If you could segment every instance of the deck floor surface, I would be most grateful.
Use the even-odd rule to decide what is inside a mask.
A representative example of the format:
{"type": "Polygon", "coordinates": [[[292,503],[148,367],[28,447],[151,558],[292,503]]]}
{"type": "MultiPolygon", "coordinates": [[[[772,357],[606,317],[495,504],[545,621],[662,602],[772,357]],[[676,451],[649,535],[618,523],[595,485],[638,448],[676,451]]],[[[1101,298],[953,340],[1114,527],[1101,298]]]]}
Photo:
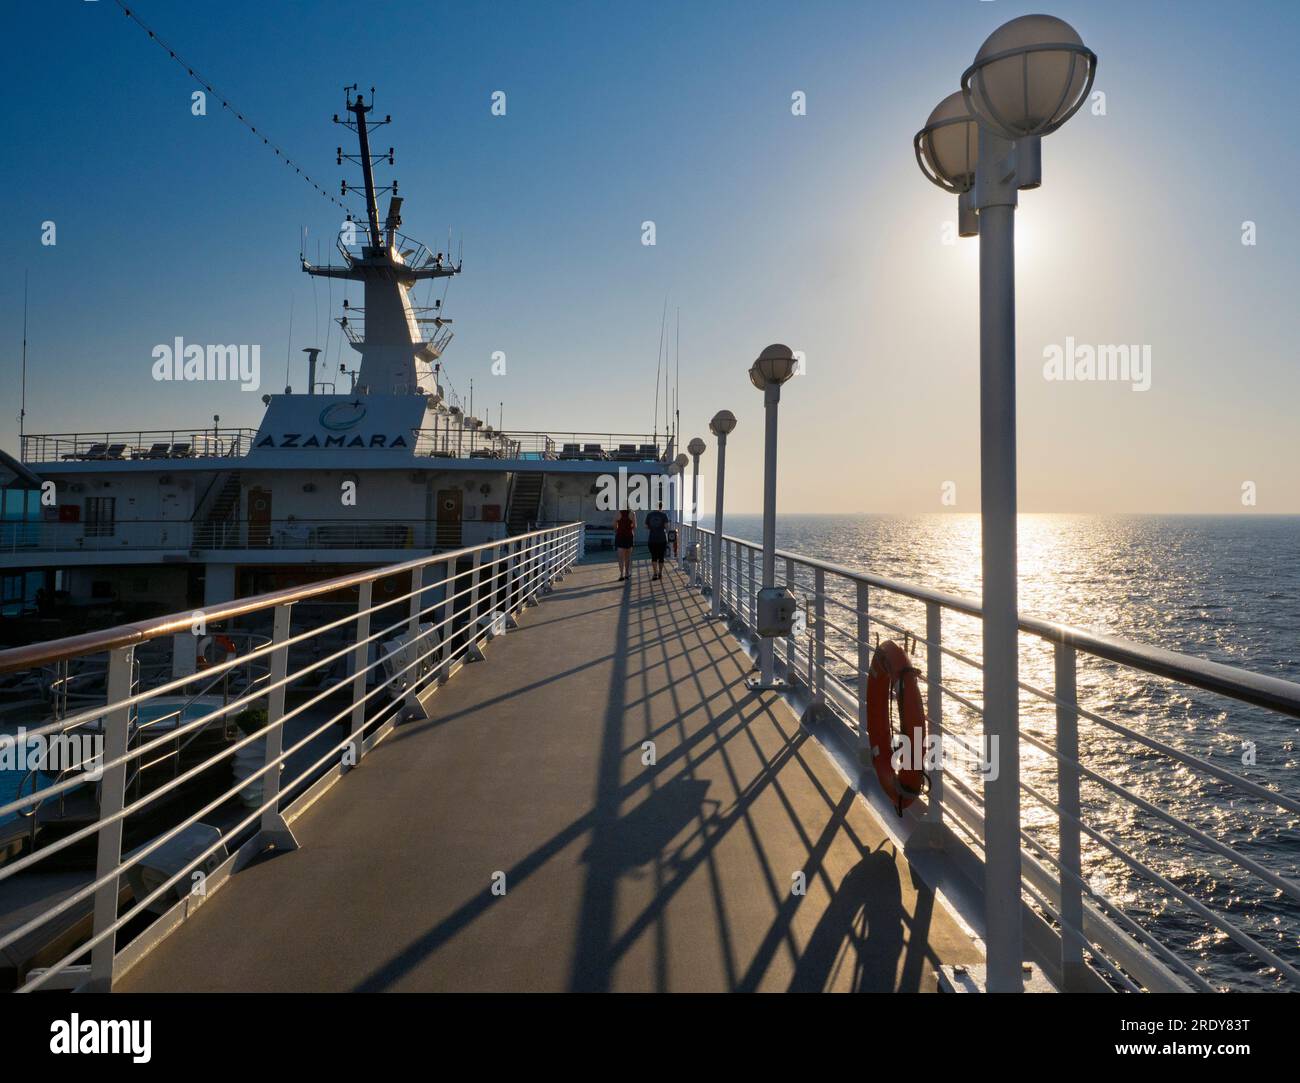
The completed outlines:
{"type": "Polygon", "coordinates": [[[487,661],[465,666],[432,698],[430,719],[405,722],[293,825],[302,848],[247,867],[117,984],[121,991],[712,990],[934,990],[937,964],[980,961],[969,937],[918,879],[823,750],[775,695],[745,689],[750,660],[674,570],[652,582],[647,561],[636,561],[633,579],[619,584],[614,564],[580,564],[508,634],[487,646],[487,661]]]}

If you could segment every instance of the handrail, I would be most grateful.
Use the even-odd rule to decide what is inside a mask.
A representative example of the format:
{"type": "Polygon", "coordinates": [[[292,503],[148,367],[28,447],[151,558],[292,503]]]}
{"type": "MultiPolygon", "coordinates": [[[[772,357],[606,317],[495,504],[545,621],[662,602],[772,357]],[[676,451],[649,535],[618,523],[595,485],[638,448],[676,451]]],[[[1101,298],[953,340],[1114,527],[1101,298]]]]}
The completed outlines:
{"type": "MultiPolygon", "coordinates": [[[[199,610],[209,624],[272,609],[281,604],[297,602],[357,586],[391,576],[465,557],[500,546],[504,540],[516,542],[535,538],[549,531],[542,529],[391,565],[347,574],[322,581],[204,607],[199,610]]],[[[191,610],[58,639],[0,651],[0,673],[47,664],[80,655],[140,644],[160,637],[191,629],[197,611],[191,610]]]]}
{"type": "MultiPolygon", "coordinates": [[[[1237,667],[1119,638],[1036,617],[1020,615],[1019,629],[1054,644],[1064,645],[1100,658],[1300,719],[1300,683],[1263,675],[1237,667]]],[[[827,561],[778,549],[776,556],[856,582],[976,617],[982,617],[981,601],[868,573],[827,561]]],[[[761,545],[723,533],[724,540],[761,553],[761,545]]],[[[713,531],[699,526],[698,532],[712,536],[713,531]]]]}
{"type": "MultiPolygon", "coordinates": [[[[1019,631],[1053,647],[1056,684],[1018,680],[1018,688],[1055,714],[1054,740],[1022,726],[1018,742],[1053,761],[1042,773],[1055,778],[1056,796],[1022,765],[1017,788],[1038,810],[1020,822],[1020,897],[1026,907],[1026,948],[1047,966],[1063,989],[1213,990],[1214,986],[1180,955],[1187,947],[1153,914],[1138,922],[1119,901],[1103,898],[1085,876],[1085,861],[1110,860],[1180,907],[1277,977],[1300,988],[1300,963],[1269,946],[1275,934],[1262,911],[1241,912],[1213,897],[1200,898],[1160,870],[1169,863],[1119,832],[1113,807],[1130,808],[1183,836],[1198,850],[1237,868],[1233,891],[1269,900],[1276,895],[1300,899],[1300,885],[1278,854],[1263,855],[1199,826],[1197,817],[1166,806],[1086,765],[1080,753],[1079,724],[1084,720],[1163,757],[1174,769],[1191,768],[1200,780],[1226,785],[1261,807],[1300,811],[1300,797],[1281,785],[1263,784],[1168,742],[1144,723],[1123,724],[1081,704],[1076,669],[1079,654],[1122,667],[1121,672],[1148,675],[1291,717],[1300,717],[1300,684],[1040,618],[1021,616],[1019,631]],[[1080,782],[1096,787],[1086,806],[1081,802],[1080,782]],[[1029,926],[1034,925],[1037,950],[1030,949],[1029,926]]],[[[979,762],[992,754],[979,748],[979,728],[965,734],[972,720],[981,725],[985,712],[963,677],[945,680],[944,659],[982,672],[983,660],[943,643],[944,612],[980,619],[983,607],[978,600],[884,577],[814,557],[777,549],[774,572],[805,606],[806,626],[772,643],[795,708],[836,724],[826,731],[849,759],[867,767],[868,735],[866,693],[872,635],[897,634],[911,650],[923,644],[928,733],[979,762]],[[888,619],[877,611],[876,592],[892,597],[882,606],[889,617],[898,598],[925,605],[925,633],[910,628],[907,616],[888,619]],[[826,619],[827,603],[849,614],[842,624],[826,619]],[[944,719],[946,702],[957,706],[957,728],[944,719]]],[[[925,837],[969,880],[985,846],[983,800],[980,784],[940,764],[928,792],[900,819],[868,768],[862,774],[861,791],[898,830],[905,843],[916,830],[948,829],[925,837]]],[[[714,614],[730,620],[737,634],[757,640],[754,606],[763,556],[759,543],[691,525],[685,527],[720,544],[719,563],[710,545],[696,544],[694,585],[714,592],[714,614]]]]}
{"type": "Polygon", "coordinates": [[[38,665],[40,657],[58,659],[110,649],[106,702],[88,712],[28,731],[28,736],[62,731],[102,717],[103,748],[94,758],[95,776],[82,772],[0,805],[0,815],[35,804],[89,781],[97,781],[97,817],[0,864],[0,881],[22,874],[39,863],[93,839],[97,848],[94,877],[0,931],[2,950],[93,900],[93,928],[88,940],[58,944],[62,959],[28,973],[19,991],[70,986],[102,990],[189,915],[190,869],[214,869],[204,894],[216,889],[239,865],[267,847],[294,847],[290,824],[406,717],[421,716],[431,694],[466,662],[482,660],[485,643],[517,626],[516,615],[538,602],[581,556],[583,525],[568,523],[213,607],[202,614],[210,626],[247,613],[274,610],[272,638],[199,674],[177,677],[145,690],[136,690],[134,646],[191,624],[194,614],[180,614],[0,654],[7,664],[38,665]],[[245,749],[262,752],[251,773],[237,772],[234,783],[176,819],[127,855],[122,852],[123,824],[202,775],[222,782],[236,755],[245,749]],[[256,659],[269,663],[269,670],[237,694],[186,722],[184,712],[195,696],[163,718],[177,717],[175,728],[151,738],[160,720],[134,725],[134,706],[201,682],[199,696],[237,667],[251,666],[256,659]],[[215,722],[260,702],[267,705],[266,721],[254,732],[245,732],[194,764],[132,796],[132,782],[144,768],[170,759],[215,722]],[[163,881],[132,882],[133,901],[124,914],[118,907],[120,877],[196,825],[215,826],[207,817],[216,812],[217,838],[187,857],[187,869],[160,871],[163,881]],[[359,587],[346,615],[291,628],[293,603],[352,586],[359,587]],[[408,575],[410,589],[380,598],[372,586],[379,578],[408,575]],[[161,901],[166,917],[139,925],[142,915],[161,901]],[[290,651],[309,641],[320,647],[296,662],[290,651]],[[295,685],[309,694],[289,706],[285,693],[295,685]],[[237,798],[252,812],[216,811],[237,798]],[[279,778],[290,756],[296,756],[292,773],[279,778]],[[129,925],[132,930],[126,944],[114,940],[129,925]],[[346,677],[333,672],[340,661],[348,663],[346,677]],[[72,964],[90,955],[90,971],[72,964]],[[342,692],[351,692],[343,702],[325,703],[342,692]],[[313,672],[326,679],[302,685],[313,672]],[[342,721],[344,735],[329,732],[342,721]]]}

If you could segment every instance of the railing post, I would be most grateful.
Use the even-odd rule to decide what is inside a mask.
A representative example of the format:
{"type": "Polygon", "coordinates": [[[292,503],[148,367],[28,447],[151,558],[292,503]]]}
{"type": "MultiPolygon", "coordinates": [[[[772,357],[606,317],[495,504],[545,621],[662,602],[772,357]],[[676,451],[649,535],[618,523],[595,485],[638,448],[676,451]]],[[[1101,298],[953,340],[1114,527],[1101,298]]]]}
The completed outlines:
{"type": "Polygon", "coordinates": [[[373,593],[373,580],[361,584],[358,597],[358,615],[356,623],[356,644],[352,656],[353,673],[352,690],[353,707],[350,724],[350,730],[353,747],[353,766],[358,765],[364,754],[363,730],[365,723],[365,704],[364,700],[367,677],[366,668],[369,654],[370,616],[373,593]]]}
{"type": "MultiPolygon", "coordinates": [[[[268,695],[268,728],[265,738],[265,764],[269,764],[281,755],[283,748],[283,720],[286,692],[285,679],[287,675],[288,649],[286,642],[289,637],[292,607],[292,603],[277,605],[274,611],[272,644],[269,679],[272,687],[268,695]]],[[[281,765],[277,764],[262,774],[263,809],[261,814],[260,841],[279,850],[295,850],[299,845],[279,810],[279,800],[281,765]]]]}
{"type": "Polygon", "coordinates": [[[527,555],[525,563],[525,580],[524,607],[532,607],[538,604],[538,596],[541,590],[542,562],[542,538],[534,536],[528,543],[527,555]]]}
{"type": "Polygon", "coordinates": [[[543,595],[551,592],[551,580],[552,576],[551,561],[551,539],[549,534],[539,539],[539,551],[540,567],[538,579],[538,594],[543,595]]]}
{"type": "MultiPolygon", "coordinates": [[[[746,585],[742,619],[747,628],[756,628],[757,623],[755,610],[756,602],[755,576],[756,552],[753,548],[747,548],[748,581],[746,585]]],[[[737,559],[739,572],[740,553],[738,548],[737,559]]],[[[768,649],[771,649],[771,644],[768,640],[768,649]]]]}
{"type": "Polygon", "coordinates": [[[856,584],[856,627],[857,649],[858,747],[860,766],[864,769],[871,765],[871,750],[867,724],[867,693],[871,660],[870,641],[869,600],[868,585],[859,580],[856,584]]]}
{"type": "Polygon", "coordinates": [[[814,699],[818,706],[825,706],[825,574],[823,569],[817,567],[814,572],[815,609],[814,650],[811,655],[810,673],[815,675],[815,683],[810,679],[810,687],[813,691],[814,699]]]}
{"type": "Polygon", "coordinates": [[[515,615],[517,608],[522,608],[519,585],[520,577],[520,555],[522,544],[519,540],[507,541],[505,563],[507,571],[505,617],[507,629],[513,629],[519,627],[515,615]]]}
{"type": "Polygon", "coordinates": [[[942,682],[942,608],[937,602],[926,602],[926,645],[927,707],[928,735],[934,737],[934,747],[939,750],[939,758],[929,780],[929,794],[926,821],[937,826],[943,823],[943,802],[942,717],[943,713],[942,682]]]}
{"type": "MultiPolygon", "coordinates": [[[[95,890],[93,905],[93,933],[97,935],[116,923],[118,911],[123,820],[119,819],[99,829],[97,841],[96,880],[108,879],[95,890]]],[[[92,948],[89,981],[83,988],[90,992],[111,992],[114,978],[116,950],[116,931],[106,936],[92,948]]],[[[134,647],[112,649],[109,653],[106,705],[111,705],[131,697],[134,647]]],[[[125,706],[107,712],[103,718],[104,744],[101,763],[106,764],[125,756],[128,748],[130,708],[125,706]]],[[[100,785],[100,821],[121,812],[125,805],[125,791],[128,764],[124,761],[103,769],[100,785]]]]}
{"type": "MultiPolygon", "coordinates": [[[[798,670],[797,661],[797,639],[792,629],[786,641],[786,680],[792,686],[796,683],[798,670]]],[[[796,586],[793,559],[786,557],[785,562],[785,580],[787,589],[793,594],[796,586]]]]}
{"type": "Polygon", "coordinates": [[[426,645],[431,651],[434,643],[438,643],[442,658],[438,667],[440,681],[445,681],[450,678],[452,657],[455,648],[454,613],[454,604],[453,595],[458,591],[455,579],[456,558],[451,556],[438,565],[442,570],[441,591],[442,599],[436,612],[435,624],[439,630],[433,635],[437,636],[426,645]]]}
{"type": "Polygon", "coordinates": [[[1082,927],[1083,923],[1081,845],[1079,819],[1081,813],[1079,772],[1076,765],[1079,757],[1076,664],[1076,653],[1073,647],[1059,643],[1054,646],[1056,714],[1057,726],[1059,834],[1060,861],[1061,975],[1063,990],[1070,991],[1081,989],[1084,972],[1082,927]]]}
{"type": "Polygon", "coordinates": [[[466,653],[466,661],[481,661],[484,656],[479,645],[480,593],[481,570],[483,549],[473,552],[470,578],[471,584],[468,607],[469,617],[467,624],[468,638],[466,653]]]}

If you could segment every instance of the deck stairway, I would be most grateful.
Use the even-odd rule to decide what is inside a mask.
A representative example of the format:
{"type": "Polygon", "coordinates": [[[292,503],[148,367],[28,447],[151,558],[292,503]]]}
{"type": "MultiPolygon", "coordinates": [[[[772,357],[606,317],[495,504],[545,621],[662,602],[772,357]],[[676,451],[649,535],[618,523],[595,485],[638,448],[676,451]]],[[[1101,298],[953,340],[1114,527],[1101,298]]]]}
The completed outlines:
{"type": "Polygon", "coordinates": [[[217,548],[223,546],[227,534],[238,519],[242,474],[236,470],[227,473],[216,481],[195,513],[194,549],[217,548]]]}
{"type": "Polygon", "coordinates": [[[516,535],[528,531],[530,523],[537,521],[541,508],[544,483],[544,475],[538,472],[522,472],[515,475],[507,517],[507,526],[509,535],[516,535]]]}

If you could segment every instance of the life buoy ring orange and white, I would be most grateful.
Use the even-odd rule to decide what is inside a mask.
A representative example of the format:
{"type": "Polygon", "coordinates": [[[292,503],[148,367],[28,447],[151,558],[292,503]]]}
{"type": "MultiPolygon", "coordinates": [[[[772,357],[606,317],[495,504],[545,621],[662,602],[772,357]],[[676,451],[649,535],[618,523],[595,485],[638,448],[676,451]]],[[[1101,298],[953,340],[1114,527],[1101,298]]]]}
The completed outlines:
{"type": "Polygon", "coordinates": [[[924,771],[914,766],[924,761],[926,715],[916,670],[903,648],[892,640],[877,645],[869,672],[867,694],[867,724],[871,760],[883,789],[900,814],[922,793],[928,779],[924,771]],[[906,766],[896,772],[893,762],[893,738],[892,705],[898,703],[899,729],[907,744],[906,766]]]}
{"type": "Polygon", "coordinates": [[[229,660],[237,654],[237,648],[234,642],[229,636],[221,634],[206,636],[199,642],[197,652],[197,666],[202,670],[229,660]]]}

